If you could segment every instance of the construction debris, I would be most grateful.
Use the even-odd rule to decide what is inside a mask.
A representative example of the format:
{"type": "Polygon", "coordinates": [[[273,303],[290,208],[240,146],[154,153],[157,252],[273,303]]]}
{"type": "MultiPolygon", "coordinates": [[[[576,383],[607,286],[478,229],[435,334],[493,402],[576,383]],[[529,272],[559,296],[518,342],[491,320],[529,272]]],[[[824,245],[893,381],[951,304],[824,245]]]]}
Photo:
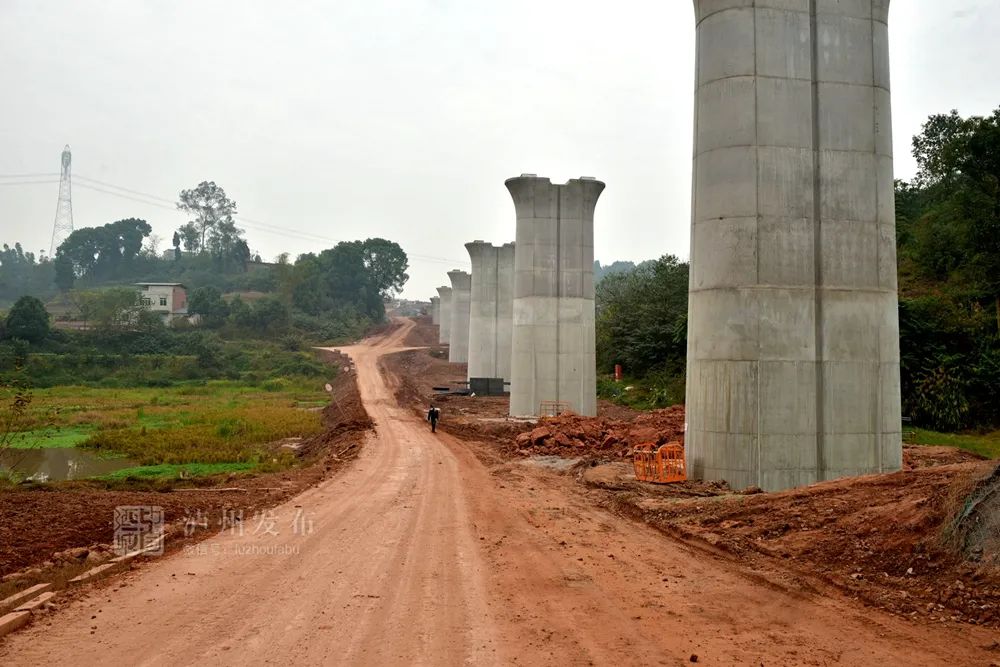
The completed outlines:
{"type": "Polygon", "coordinates": [[[684,426],[684,406],[673,407],[642,414],[631,421],[627,421],[602,417],[585,417],[572,413],[564,413],[556,417],[541,418],[535,428],[516,437],[515,443],[519,453],[523,455],[552,454],[565,455],[572,451],[574,456],[589,454],[621,458],[629,457],[635,447],[650,445],[656,447],[672,442],[683,444],[684,426]]]}

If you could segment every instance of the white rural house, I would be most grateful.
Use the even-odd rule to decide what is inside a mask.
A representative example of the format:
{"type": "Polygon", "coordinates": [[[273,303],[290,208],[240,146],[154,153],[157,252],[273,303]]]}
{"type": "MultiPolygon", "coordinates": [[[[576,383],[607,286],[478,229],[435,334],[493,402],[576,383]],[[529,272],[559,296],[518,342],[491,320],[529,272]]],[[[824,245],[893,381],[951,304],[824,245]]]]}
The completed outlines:
{"type": "Polygon", "coordinates": [[[141,303],[151,311],[160,314],[166,323],[178,318],[188,316],[186,287],[179,283],[136,283],[141,299],[141,303]]]}

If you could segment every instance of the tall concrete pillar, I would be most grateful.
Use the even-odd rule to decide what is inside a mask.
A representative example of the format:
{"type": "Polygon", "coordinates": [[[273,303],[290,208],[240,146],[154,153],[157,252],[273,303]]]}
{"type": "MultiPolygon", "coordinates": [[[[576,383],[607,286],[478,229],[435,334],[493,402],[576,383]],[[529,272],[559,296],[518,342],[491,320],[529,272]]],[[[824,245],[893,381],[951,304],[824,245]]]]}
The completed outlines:
{"type": "Polygon", "coordinates": [[[471,288],[471,274],[458,270],[448,271],[452,286],[449,349],[449,362],[458,363],[468,362],[471,288]]]}
{"type": "Polygon", "coordinates": [[[596,415],[595,311],[593,275],[593,218],[597,200],[606,185],[591,178],[573,179],[563,185],[554,185],[546,178],[524,175],[505,181],[514,202],[517,216],[514,291],[510,414],[514,416],[537,416],[541,401],[563,402],[572,410],[583,415],[596,415]]]}
{"type": "Polygon", "coordinates": [[[901,467],[901,425],[894,199],[887,24],[889,0],[695,0],[697,27],[697,72],[687,391],[687,464],[690,477],[727,480],[736,488],[753,485],[776,490],[838,477],[897,470],[901,467]]]}
{"type": "Polygon", "coordinates": [[[437,325],[440,323],[440,297],[431,297],[431,312],[432,324],[437,325]]]}
{"type": "Polygon", "coordinates": [[[471,258],[472,270],[470,313],[470,337],[468,361],[468,377],[503,378],[510,381],[513,305],[513,288],[515,244],[511,243],[499,247],[480,241],[465,244],[471,258]]]}
{"type": "Polygon", "coordinates": [[[451,328],[451,310],[452,288],[443,286],[436,288],[439,294],[439,344],[449,344],[451,328]]]}

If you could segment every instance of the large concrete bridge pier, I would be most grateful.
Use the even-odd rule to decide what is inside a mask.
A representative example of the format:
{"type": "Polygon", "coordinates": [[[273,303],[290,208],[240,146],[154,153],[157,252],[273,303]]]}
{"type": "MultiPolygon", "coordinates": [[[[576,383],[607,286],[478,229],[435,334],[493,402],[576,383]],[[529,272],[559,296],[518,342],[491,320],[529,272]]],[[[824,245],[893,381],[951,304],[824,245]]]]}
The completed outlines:
{"type": "Polygon", "coordinates": [[[453,270],[448,272],[451,283],[451,302],[449,348],[449,362],[464,363],[468,361],[471,289],[471,274],[458,270],[453,270]]]}
{"type": "Polygon", "coordinates": [[[736,488],[753,485],[776,490],[838,477],[901,469],[899,348],[888,35],[888,0],[695,0],[697,27],[696,109],[689,321],[686,448],[690,477],[727,480],[736,488]]]}
{"type": "Polygon", "coordinates": [[[515,247],[514,242],[498,247],[480,240],[465,244],[471,258],[472,270],[470,313],[470,336],[468,362],[468,377],[500,378],[510,381],[513,308],[513,287],[515,247]]]}
{"type": "Polygon", "coordinates": [[[452,288],[448,286],[444,286],[436,288],[439,295],[439,344],[448,344],[450,340],[451,324],[451,312],[452,288]]]}
{"type": "Polygon", "coordinates": [[[591,178],[573,179],[563,185],[553,185],[548,178],[524,175],[505,181],[514,202],[517,220],[514,278],[510,415],[515,416],[537,415],[542,402],[557,402],[580,414],[596,416],[595,309],[593,275],[593,225],[595,207],[605,184],[591,178]]]}

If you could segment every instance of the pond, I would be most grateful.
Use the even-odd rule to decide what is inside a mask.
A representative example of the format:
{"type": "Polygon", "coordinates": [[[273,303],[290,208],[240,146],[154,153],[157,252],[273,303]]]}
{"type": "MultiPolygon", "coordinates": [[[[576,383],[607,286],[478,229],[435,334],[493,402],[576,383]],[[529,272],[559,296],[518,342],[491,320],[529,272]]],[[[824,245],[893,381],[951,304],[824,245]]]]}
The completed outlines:
{"type": "Polygon", "coordinates": [[[139,465],[135,460],[127,458],[103,458],[89,451],[70,447],[58,447],[54,448],[18,448],[9,450],[0,456],[0,470],[13,470],[26,478],[38,481],[53,481],[74,480],[103,475],[122,469],[139,465]]]}

